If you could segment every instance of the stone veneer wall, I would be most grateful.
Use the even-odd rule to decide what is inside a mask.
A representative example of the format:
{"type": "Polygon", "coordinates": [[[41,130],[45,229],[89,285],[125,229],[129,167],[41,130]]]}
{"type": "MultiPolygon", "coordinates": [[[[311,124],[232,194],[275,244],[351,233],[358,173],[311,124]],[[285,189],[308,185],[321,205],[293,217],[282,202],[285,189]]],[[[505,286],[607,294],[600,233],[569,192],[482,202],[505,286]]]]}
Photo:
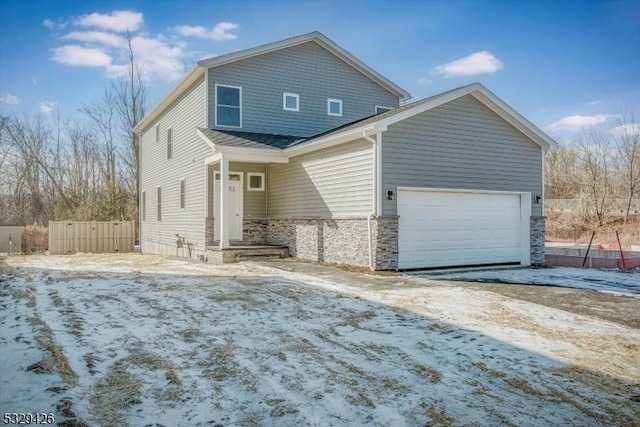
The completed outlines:
{"type": "Polygon", "coordinates": [[[545,232],[546,234],[545,223],[546,217],[542,216],[530,216],[530,232],[531,264],[540,266],[545,264],[545,232]]]}
{"type": "Polygon", "coordinates": [[[375,270],[398,270],[398,216],[375,217],[372,222],[373,246],[375,257],[375,270]]]}
{"type": "MultiPolygon", "coordinates": [[[[267,224],[267,243],[288,246],[290,255],[314,261],[353,265],[365,267],[369,267],[368,230],[367,218],[331,219],[308,219],[268,219],[267,224]]],[[[372,219],[372,243],[375,256],[375,267],[377,269],[397,269],[398,247],[397,239],[398,225],[398,217],[381,217],[372,219]]]]}
{"type": "Polygon", "coordinates": [[[243,219],[243,239],[242,244],[247,245],[265,245],[267,242],[267,219],[243,219]]]}
{"type": "Polygon", "coordinates": [[[207,218],[205,222],[205,244],[208,246],[213,246],[214,244],[214,218],[207,218]]]}

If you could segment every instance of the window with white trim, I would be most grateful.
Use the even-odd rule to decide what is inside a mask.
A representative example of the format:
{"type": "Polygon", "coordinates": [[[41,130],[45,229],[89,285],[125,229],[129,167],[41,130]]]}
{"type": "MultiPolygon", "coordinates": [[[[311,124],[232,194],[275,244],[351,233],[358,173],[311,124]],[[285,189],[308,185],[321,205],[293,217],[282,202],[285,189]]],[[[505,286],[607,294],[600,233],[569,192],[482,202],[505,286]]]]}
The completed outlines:
{"type": "Polygon", "coordinates": [[[283,110],[289,111],[293,111],[298,112],[299,110],[299,94],[283,92],[283,110]]]}
{"type": "Polygon", "coordinates": [[[383,113],[392,109],[393,108],[381,106],[376,105],[375,108],[375,115],[383,113]]]}
{"type": "Polygon", "coordinates": [[[162,209],[161,210],[162,205],[162,191],[161,187],[157,187],[157,221],[160,222],[162,218],[162,213],[161,215],[162,209]]]}
{"type": "Polygon", "coordinates": [[[265,173],[258,173],[248,172],[247,175],[247,187],[248,191],[264,191],[265,187],[265,173]]]}
{"type": "Polygon", "coordinates": [[[185,210],[186,206],[186,180],[187,179],[183,178],[180,181],[180,208],[185,210]]]}
{"type": "Polygon", "coordinates": [[[220,85],[216,84],[215,86],[216,92],[216,99],[215,122],[216,126],[241,128],[242,124],[242,90],[240,87],[220,85]]]}
{"type": "Polygon", "coordinates": [[[169,161],[172,157],[172,129],[170,126],[167,130],[167,158],[169,161]]]}
{"type": "Polygon", "coordinates": [[[331,116],[342,116],[342,100],[329,98],[327,101],[327,114],[331,116]]]}

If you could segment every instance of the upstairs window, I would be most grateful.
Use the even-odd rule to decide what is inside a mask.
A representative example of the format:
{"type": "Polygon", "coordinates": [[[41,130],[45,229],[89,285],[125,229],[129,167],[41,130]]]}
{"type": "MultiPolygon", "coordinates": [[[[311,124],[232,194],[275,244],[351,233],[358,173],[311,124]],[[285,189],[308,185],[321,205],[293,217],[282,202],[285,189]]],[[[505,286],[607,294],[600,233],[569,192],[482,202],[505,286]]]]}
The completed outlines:
{"type": "Polygon", "coordinates": [[[383,113],[392,109],[393,108],[381,106],[375,106],[375,115],[383,113]]]}
{"type": "Polygon", "coordinates": [[[342,116],[342,100],[334,99],[330,99],[330,97],[327,101],[327,114],[331,116],[342,116]]]}
{"type": "Polygon", "coordinates": [[[172,157],[172,129],[171,127],[167,129],[167,158],[169,161],[172,157]]]}
{"type": "Polygon", "coordinates": [[[159,124],[156,124],[155,127],[155,142],[158,143],[160,139],[160,129],[159,124]]]}
{"type": "Polygon", "coordinates": [[[283,93],[283,109],[287,111],[293,111],[298,112],[299,110],[299,94],[291,93],[285,93],[287,92],[283,93]]]}
{"type": "Polygon", "coordinates": [[[216,126],[220,126],[240,128],[241,126],[241,105],[242,91],[240,87],[217,85],[216,83],[216,99],[215,122],[216,126]]]}

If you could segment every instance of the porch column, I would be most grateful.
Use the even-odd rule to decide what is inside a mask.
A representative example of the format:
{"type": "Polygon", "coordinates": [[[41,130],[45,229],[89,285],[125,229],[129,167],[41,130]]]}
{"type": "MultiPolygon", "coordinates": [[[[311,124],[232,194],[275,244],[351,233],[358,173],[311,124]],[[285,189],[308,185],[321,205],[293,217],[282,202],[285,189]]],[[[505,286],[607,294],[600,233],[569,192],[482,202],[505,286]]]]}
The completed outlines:
{"type": "Polygon", "coordinates": [[[219,215],[218,215],[220,223],[220,247],[221,249],[229,247],[229,220],[228,216],[229,184],[229,159],[223,155],[220,161],[220,198],[219,215]]]}

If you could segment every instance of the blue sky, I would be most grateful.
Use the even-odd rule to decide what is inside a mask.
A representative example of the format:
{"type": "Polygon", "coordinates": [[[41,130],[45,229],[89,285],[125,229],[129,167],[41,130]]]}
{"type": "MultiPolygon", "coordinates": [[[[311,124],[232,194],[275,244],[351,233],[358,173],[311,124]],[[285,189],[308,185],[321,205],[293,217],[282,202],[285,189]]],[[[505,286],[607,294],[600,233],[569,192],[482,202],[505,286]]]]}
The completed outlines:
{"type": "Polygon", "coordinates": [[[181,74],[202,57],[223,54],[317,30],[408,91],[418,99],[478,80],[543,130],[561,140],[570,140],[582,127],[591,124],[613,127],[621,109],[633,109],[640,117],[640,1],[343,1],[189,1],[108,1],[0,0],[0,112],[49,115],[57,109],[64,116],[78,116],[77,109],[100,96],[111,80],[119,76],[127,59],[122,44],[123,30],[131,29],[135,52],[145,68],[151,104],[161,98],[181,74]]]}

